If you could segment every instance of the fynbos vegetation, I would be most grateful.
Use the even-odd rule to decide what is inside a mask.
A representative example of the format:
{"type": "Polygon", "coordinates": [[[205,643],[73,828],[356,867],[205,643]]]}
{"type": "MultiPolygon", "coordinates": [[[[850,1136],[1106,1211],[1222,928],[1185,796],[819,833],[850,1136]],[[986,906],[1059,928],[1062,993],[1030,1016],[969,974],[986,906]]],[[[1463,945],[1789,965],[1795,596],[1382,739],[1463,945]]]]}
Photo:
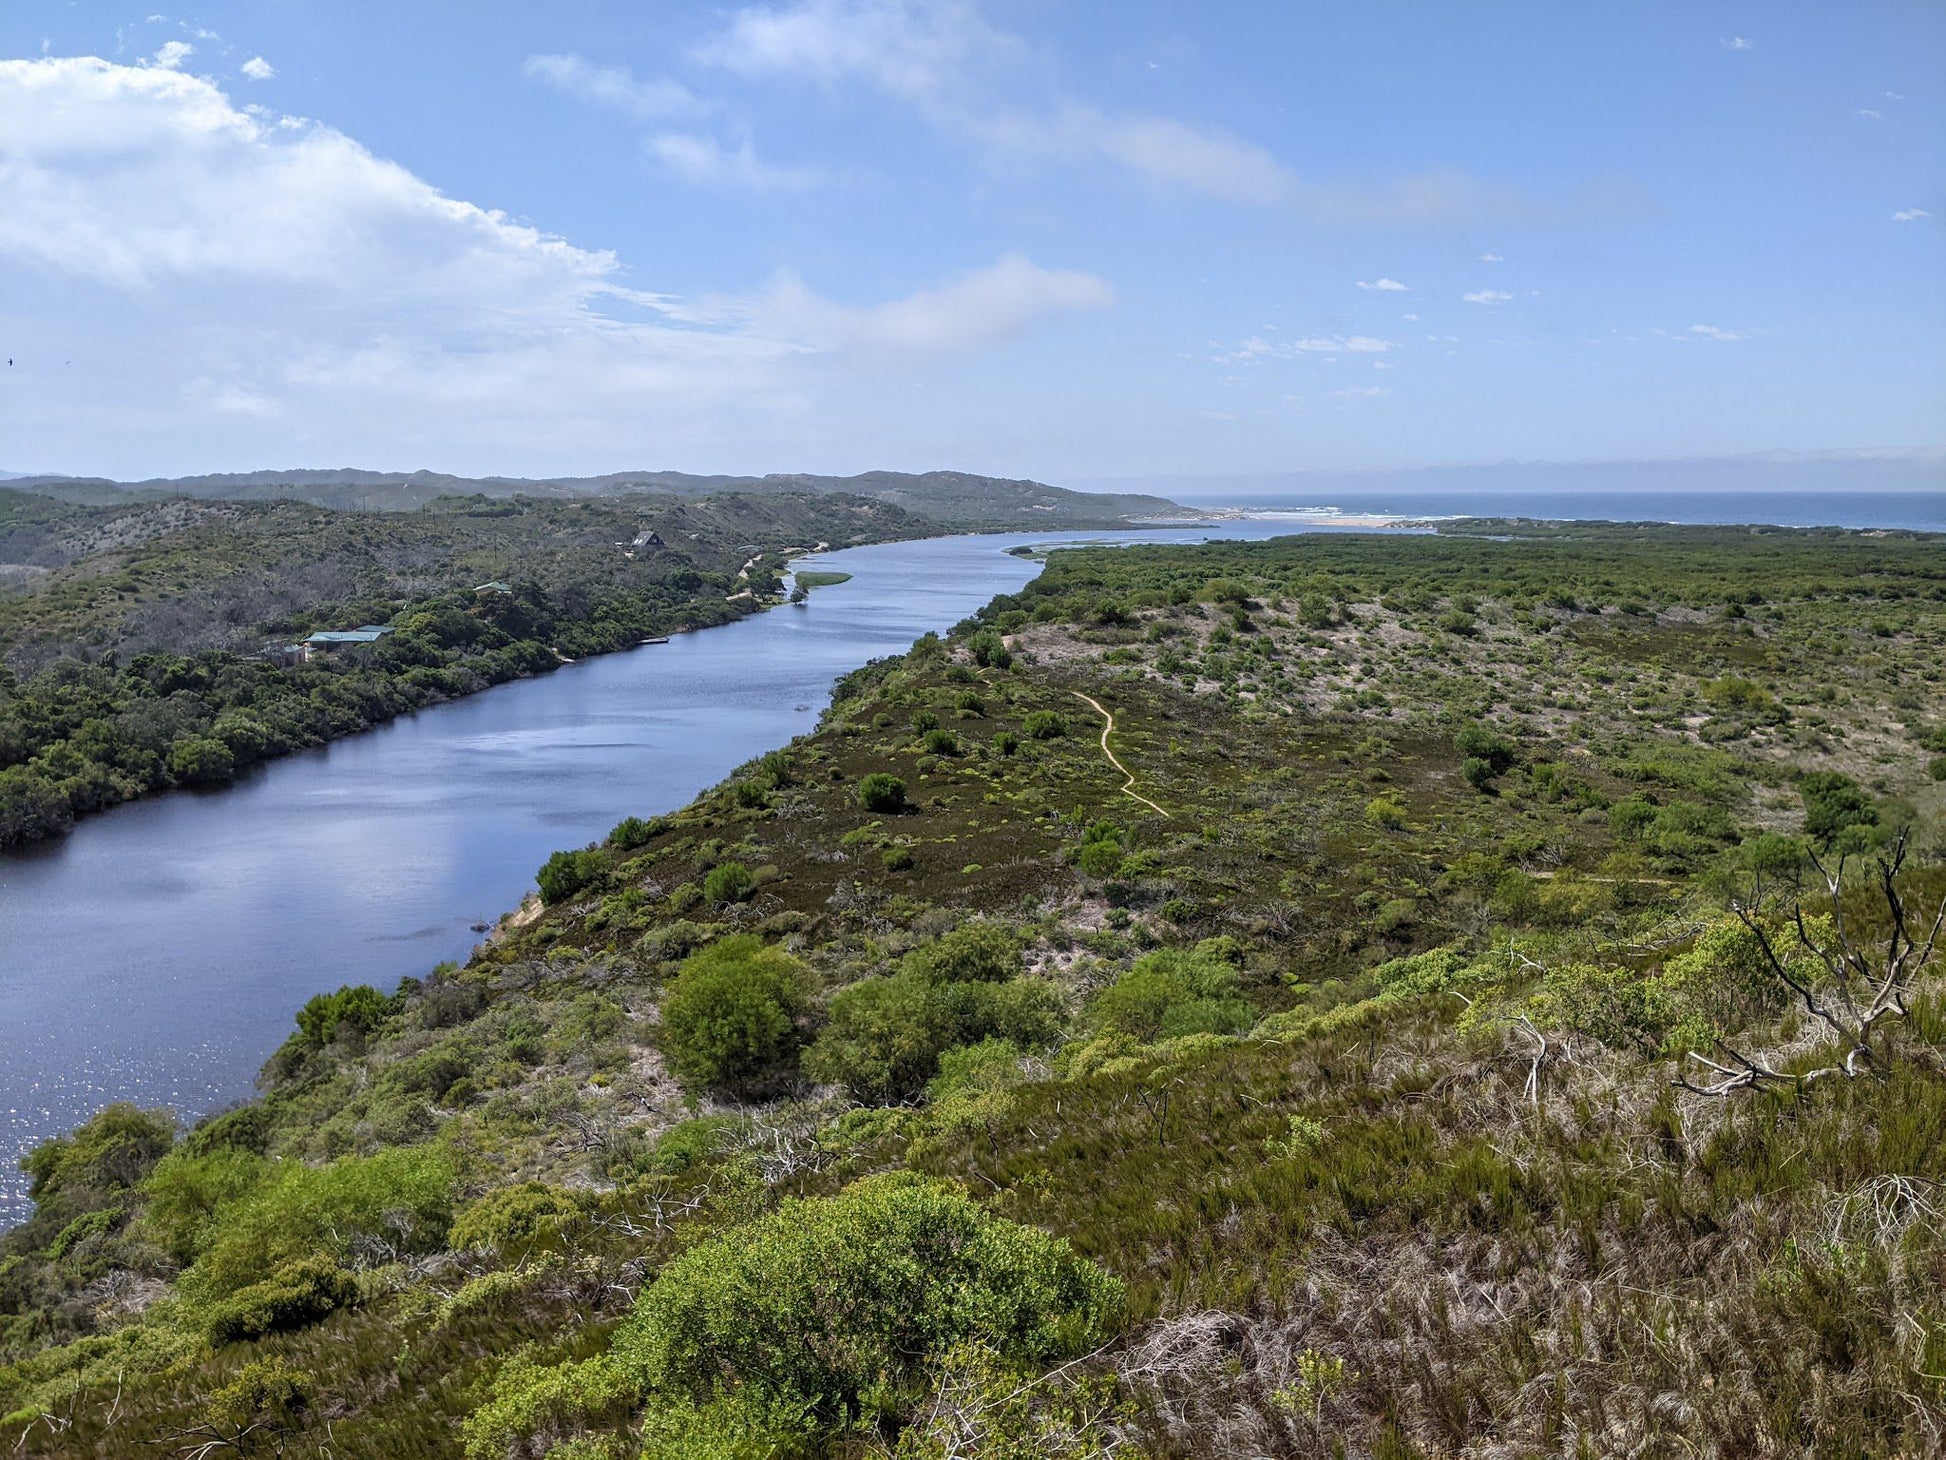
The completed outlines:
{"type": "Polygon", "coordinates": [[[1021,1457],[1921,1454],[1946,1447],[1946,1008],[1940,986],[1946,559],[1939,540],[1890,534],[1494,524],[1419,536],[1068,552],[954,633],[851,675],[819,728],[668,817],[622,819],[606,841],[550,860],[537,916],[419,982],[319,995],[265,1071],[262,1100],[180,1132],[166,1114],[116,1107],[30,1157],[37,1213],[0,1248],[0,1389],[18,1453],[518,1457],[1021,1457]]]}

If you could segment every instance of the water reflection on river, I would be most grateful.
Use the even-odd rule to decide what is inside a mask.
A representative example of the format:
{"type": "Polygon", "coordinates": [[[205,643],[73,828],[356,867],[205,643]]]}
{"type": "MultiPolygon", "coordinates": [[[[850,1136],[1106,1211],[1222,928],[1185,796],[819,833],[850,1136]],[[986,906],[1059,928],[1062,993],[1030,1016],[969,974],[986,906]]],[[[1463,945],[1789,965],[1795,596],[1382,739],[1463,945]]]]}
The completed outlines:
{"type": "MultiPolygon", "coordinates": [[[[0,861],[0,1226],[24,1216],[16,1156],[117,1098],[173,1107],[187,1117],[248,1096],[257,1067],[290,1029],[295,1008],[312,993],[353,981],[387,987],[444,959],[463,958],[478,936],[471,928],[517,904],[550,851],[595,840],[624,815],[671,811],[751,757],[812,728],[838,675],[962,619],[993,596],[1026,584],[1038,567],[1003,550],[1026,541],[1096,540],[1093,534],[963,536],[845,550],[816,559],[816,567],[853,572],[851,582],[816,589],[810,602],[493,690],[261,768],[227,791],[139,801],[86,821],[64,841],[0,861]]],[[[1225,524],[1222,537],[1265,537],[1295,530],[1289,522],[1225,524]]],[[[1141,539],[1201,540],[1208,532],[1168,530],[1141,539]]]]}

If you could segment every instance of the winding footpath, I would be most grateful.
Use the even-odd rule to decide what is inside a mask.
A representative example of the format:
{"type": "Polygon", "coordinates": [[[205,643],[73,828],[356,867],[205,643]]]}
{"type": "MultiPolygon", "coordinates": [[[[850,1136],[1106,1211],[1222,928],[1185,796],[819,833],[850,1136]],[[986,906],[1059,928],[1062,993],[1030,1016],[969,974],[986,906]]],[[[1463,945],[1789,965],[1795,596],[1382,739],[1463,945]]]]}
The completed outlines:
{"type": "Polygon", "coordinates": [[[1109,738],[1114,728],[1114,718],[1111,712],[1092,697],[1079,691],[1070,691],[1087,703],[1103,716],[1105,723],[1100,742],[1103,753],[1111,765],[1126,777],[1123,792],[1166,818],[1172,816],[1169,811],[1134,790],[1136,778],[1116,757],[1109,744],[1109,738]]]}

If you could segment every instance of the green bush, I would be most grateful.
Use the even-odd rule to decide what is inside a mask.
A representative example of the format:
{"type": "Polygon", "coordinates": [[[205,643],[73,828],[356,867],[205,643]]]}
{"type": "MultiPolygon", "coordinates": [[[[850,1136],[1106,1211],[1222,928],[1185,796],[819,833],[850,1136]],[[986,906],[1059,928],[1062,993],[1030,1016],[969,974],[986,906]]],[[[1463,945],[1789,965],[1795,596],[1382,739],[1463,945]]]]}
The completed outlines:
{"type": "Polygon", "coordinates": [[[1068,725],[1064,716],[1052,710],[1038,710],[1028,714],[1023,723],[1023,730],[1029,738],[1039,740],[1059,738],[1068,734],[1068,725]]]}
{"type": "Polygon", "coordinates": [[[586,1428],[622,1422],[636,1399],[631,1385],[604,1359],[550,1366],[538,1364],[529,1356],[517,1353],[503,1365],[494,1379],[489,1398],[464,1421],[461,1434],[467,1460],[507,1460],[511,1456],[562,1455],[561,1443],[586,1428]]]}
{"type": "Polygon", "coordinates": [[[1004,669],[1011,667],[1013,660],[1011,652],[1007,649],[999,632],[989,627],[976,632],[967,640],[967,648],[976,663],[982,666],[1004,669]]]}
{"type": "Polygon", "coordinates": [[[661,818],[645,819],[630,815],[621,821],[611,830],[607,838],[607,844],[621,851],[633,850],[645,844],[667,829],[667,823],[661,818]]]}
{"type": "Polygon", "coordinates": [[[1869,796],[1850,778],[1835,772],[1810,772],[1799,778],[1798,789],[1805,808],[1804,832],[1822,848],[1854,849],[1867,842],[1878,823],[1878,813],[1869,796]]]}
{"type": "Polygon", "coordinates": [[[937,1071],[941,1053],[991,1037],[1004,1038],[1023,1048],[1043,1047],[1059,1034],[1062,1012],[1058,994],[1050,985],[1034,980],[934,984],[915,974],[903,973],[890,977],[865,979],[839,992],[829,1003],[828,1021],[804,1056],[804,1071],[819,1082],[841,1084],[857,1099],[878,1102],[915,1098],[937,1071]]]}
{"type": "Polygon", "coordinates": [[[457,1214],[448,1234],[447,1245],[454,1251],[484,1250],[502,1254],[522,1252],[552,1238],[579,1215],[580,1207],[570,1191],[538,1181],[528,1181],[489,1192],[457,1214]]]}
{"type": "Polygon", "coordinates": [[[906,807],[906,788],[904,782],[897,777],[885,772],[873,772],[860,779],[856,791],[857,801],[864,810],[878,814],[896,814],[906,807]]]}
{"type": "Polygon", "coordinates": [[[244,1286],[209,1310],[206,1327],[211,1341],[218,1344],[259,1338],[271,1333],[301,1328],[316,1322],[355,1299],[358,1289],[353,1275],[326,1256],[310,1256],[283,1265],[264,1281],[244,1286]]]}
{"type": "Polygon", "coordinates": [[[1487,789],[1495,774],[1492,762],[1482,757],[1472,756],[1464,759],[1461,765],[1461,772],[1464,779],[1477,789],[1487,789]]]}
{"type": "Polygon", "coordinates": [[[176,742],[169,755],[169,773],[174,780],[183,785],[221,785],[233,780],[235,772],[235,758],[229,746],[221,740],[208,737],[194,737],[176,742]]]}
{"type": "Polygon", "coordinates": [[[370,1034],[393,1009],[395,1002],[369,985],[346,985],[332,993],[315,995],[300,1008],[295,1020],[302,1039],[316,1049],[333,1042],[342,1033],[351,1033],[361,1037],[370,1034]]]}
{"type": "Polygon", "coordinates": [[[418,1255],[442,1250],[450,1223],[457,1176],[450,1155],[421,1147],[384,1149],[369,1157],[346,1157],[317,1168],[294,1161],[277,1161],[239,1198],[218,1204],[210,1218],[208,1245],[178,1284],[193,1302],[213,1303],[270,1278],[286,1265],[324,1253],[336,1260],[418,1255]]]}
{"type": "Polygon", "coordinates": [[[543,903],[550,906],[566,901],[585,889],[592,888],[606,879],[607,861],[593,850],[555,851],[537,874],[537,882],[543,903]]]}
{"type": "Polygon", "coordinates": [[[129,1103],[119,1102],[104,1109],[67,1136],[54,1138],[34,1148],[19,1164],[29,1179],[29,1196],[44,1207],[62,1197],[126,1189],[140,1182],[169,1151],[175,1140],[175,1120],[165,1111],[145,1111],[129,1103]]]}
{"type": "Polygon", "coordinates": [[[745,901],[754,889],[755,881],[748,867],[737,861],[726,861],[713,868],[705,877],[703,886],[705,899],[712,904],[727,904],[745,901]]]}
{"type": "Polygon", "coordinates": [[[950,932],[931,943],[911,951],[901,960],[901,971],[929,984],[1006,981],[1020,974],[1022,966],[1020,936],[1006,925],[980,919],[950,932]]]}
{"type": "Polygon", "coordinates": [[[1486,760],[1494,775],[1502,774],[1514,764],[1516,758],[1514,747],[1506,738],[1480,725],[1466,725],[1455,736],[1455,746],[1463,758],[1486,760]]]}
{"type": "Polygon", "coordinates": [[[927,754],[950,757],[959,755],[960,747],[958,739],[952,732],[941,729],[927,731],[923,738],[922,747],[927,754]]]}
{"type": "Polygon", "coordinates": [[[1097,994],[1090,1007],[1091,1019],[1100,1030],[1122,1032],[1145,1043],[1199,1033],[1236,1034],[1248,1029],[1255,1019],[1253,1008],[1237,994],[1237,969],[1220,959],[1182,949],[1160,949],[1143,956],[1119,980],[1097,994]]]}
{"type": "Polygon", "coordinates": [[[673,1073],[685,1086],[748,1093],[789,1074],[801,1042],[797,1021],[802,1010],[802,969],[795,959],[751,934],[724,938],[686,959],[664,999],[660,1043],[673,1073]]]}
{"type": "Polygon", "coordinates": [[[670,1262],[637,1300],[633,1314],[617,1334],[611,1360],[616,1371],[651,1397],[701,1405],[729,1397],[800,1410],[826,1425],[847,1422],[871,1406],[895,1406],[922,1393],[930,1366],[959,1344],[975,1340],[1018,1362],[1041,1363],[1085,1352],[1110,1331],[1123,1303],[1120,1287],[1108,1274],[1076,1256],[1065,1241],[991,1215],[963,1194],[939,1184],[897,1174],[860,1181],[835,1197],[787,1200],[774,1212],[697,1246],[670,1262]]]}

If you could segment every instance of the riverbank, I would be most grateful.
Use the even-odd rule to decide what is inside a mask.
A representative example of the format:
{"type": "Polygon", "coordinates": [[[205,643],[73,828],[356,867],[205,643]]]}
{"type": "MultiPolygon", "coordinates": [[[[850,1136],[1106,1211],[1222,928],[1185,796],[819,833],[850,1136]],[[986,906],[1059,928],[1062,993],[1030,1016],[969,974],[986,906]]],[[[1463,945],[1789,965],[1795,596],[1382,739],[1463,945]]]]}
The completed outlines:
{"type": "Polygon", "coordinates": [[[924,537],[937,526],[883,504],[823,497],[681,502],[644,498],[597,503],[511,504],[436,513],[341,515],[228,506],[163,504],[129,522],[67,507],[74,556],[25,597],[0,601],[0,660],[47,667],[0,678],[0,850],[60,837],[81,817],[165,791],[221,789],[258,764],[364,732],[398,717],[657,637],[721,625],[781,600],[788,563],[811,543],[887,541],[924,537]],[[384,637],[324,655],[274,647],[358,623],[385,626],[384,637]],[[267,571],[282,553],[277,587],[258,592],[234,580],[267,571]],[[116,540],[152,529],[134,548],[87,549],[112,526],[116,540]],[[386,577],[371,574],[389,551],[398,558],[386,577]],[[231,627],[247,612],[258,630],[231,627]]]}

